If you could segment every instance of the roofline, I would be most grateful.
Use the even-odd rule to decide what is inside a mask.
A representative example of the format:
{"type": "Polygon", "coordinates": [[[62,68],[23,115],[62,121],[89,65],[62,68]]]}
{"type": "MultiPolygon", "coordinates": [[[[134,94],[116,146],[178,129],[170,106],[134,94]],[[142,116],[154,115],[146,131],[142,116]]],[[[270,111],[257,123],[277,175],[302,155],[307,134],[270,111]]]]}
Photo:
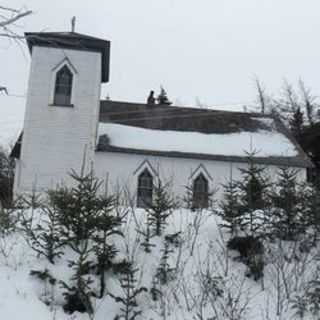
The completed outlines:
{"type": "MultiPolygon", "coordinates": [[[[217,155],[213,155],[197,153],[191,153],[172,151],[166,151],[146,150],[140,149],[124,148],[107,145],[98,145],[95,152],[101,152],[122,153],[127,154],[146,155],[159,157],[180,158],[184,158],[202,160],[207,160],[222,161],[233,162],[248,163],[248,157],[234,156],[217,155]]],[[[287,166],[301,168],[309,168],[314,167],[313,163],[308,159],[302,159],[298,157],[254,157],[254,162],[258,164],[266,165],[283,166],[287,166]]]]}
{"type": "MultiPolygon", "coordinates": [[[[184,106],[170,105],[162,104],[164,105],[158,104],[153,104],[155,105],[150,105],[150,108],[161,108],[161,107],[165,108],[182,109],[180,108],[186,109],[202,111],[205,111],[217,113],[222,113],[243,114],[241,115],[246,114],[254,117],[261,118],[268,118],[273,119],[277,118],[274,115],[270,114],[264,114],[256,112],[233,111],[231,110],[218,110],[214,109],[213,110],[214,106],[210,107],[210,106],[206,107],[184,106]]],[[[135,106],[139,106],[141,105],[145,106],[149,106],[147,103],[143,102],[132,102],[116,100],[108,100],[104,99],[99,101],[101,102],[99,103],[104,103],[102,102],[109,103],[107,102],[124,105],[123,104],[135,106]]]]}

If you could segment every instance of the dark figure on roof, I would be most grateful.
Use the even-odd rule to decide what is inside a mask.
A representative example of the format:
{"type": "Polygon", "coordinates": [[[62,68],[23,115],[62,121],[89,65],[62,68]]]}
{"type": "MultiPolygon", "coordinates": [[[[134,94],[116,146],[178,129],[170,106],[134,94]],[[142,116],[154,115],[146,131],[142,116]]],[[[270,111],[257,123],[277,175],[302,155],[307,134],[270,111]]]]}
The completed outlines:
{"type": "Polygon", "coordinates": [[[154,105],[155,103],[154,91],[152,90],[151,90],[149,95],[147,99],[147,104],[150,105],[154,105]]]}
{"type": "Polygon", "coordinates": [[[157,98],[158,104],[170,105],[173,103],[168,99],[167,94],[163,87],[161,87],[160,93],[157,98]]]}
{"type": "Polygon", "coordinates": [[[8,95],[8,91],[6,87],[4,87],[0,86],[0,92],[2,92],[6,94],[7,95],[8,95]]]}

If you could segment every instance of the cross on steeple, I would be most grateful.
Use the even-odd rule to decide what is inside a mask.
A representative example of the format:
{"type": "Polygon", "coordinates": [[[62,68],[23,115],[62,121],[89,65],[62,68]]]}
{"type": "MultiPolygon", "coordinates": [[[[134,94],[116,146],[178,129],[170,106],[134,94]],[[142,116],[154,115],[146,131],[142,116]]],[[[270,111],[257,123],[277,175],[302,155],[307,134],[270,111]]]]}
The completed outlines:
{"type": "Polygon", "coordinates": [[[71,32],[75,32],[76,17],[74,15],[71,20],[71,32]]]}

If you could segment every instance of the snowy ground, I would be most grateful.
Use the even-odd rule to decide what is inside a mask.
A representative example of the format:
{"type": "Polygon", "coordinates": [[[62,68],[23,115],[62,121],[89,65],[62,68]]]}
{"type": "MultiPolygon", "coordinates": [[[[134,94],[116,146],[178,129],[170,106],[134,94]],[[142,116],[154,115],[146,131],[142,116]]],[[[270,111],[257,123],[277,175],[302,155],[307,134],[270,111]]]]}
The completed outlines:
{"type": "MultiPolygon", "coordinates": [[[[221,313],[219,319],[247,319],[262,320],[291,319],[292,313],[283,285],[277,286],[277,277],[285,277],[292,296],[299,291],[315,267],[315,263],[304,268],[299,263],[292,261],[284,265],[285,274],[280,275],[273,259],[274,255],[268,254],[267,265],[265,272],[264,282],[254,280],[245,276],[247,266],[234,260],[237,252],[225,250],[228,235],[219,228],[220,218],[209,212],[203,212],[200,216],[188,210],[177,210],[171,218],[164,234],[181,232],[180,245],[172,248],[169,261],[170,266],[175,269],[174,276],[168,285],[162,285],[163,299],[157,302],[153,302],[149,293],[143,293],[138,300],[139,307],[144,313],[136,319],[173,320],[213,319],[214,314],[212,301],[206,300],[206,304],[201,304],[205,299],[203,288],[215,279],[220,279],[223,284],[223,297],[215,300],[215,307],[226,312],[232,312],[227,299],[232,299],[235,309],[244,308],[243,317],[231,318],[221,313]],[[276,309],[280,304],[282,316],[276,316],[276,309]],[[195,317],[203,312],[204,318],[195,317]],[[199,230],[195,232],[198,224],[199,230]]],[[[61,307],[63,300],[61,286],[45,284],[29,275],[30,270],[43,270],[47,268],[56,279],[68,281],[72,273],[67,265],[72,255],[69,251],[54,265],[49,264],[44,258],[39,258],[27,245],[20,233],[16,233],[7,238],[1,238],[0,245],[0,309],[1,319],[46,320],[61,320],[90,319],[86,314],[75,313],[71,315],[64,313],[61,307]],[[53,303],[48,306],[42,301],[53,298],[53,303]]],[[[122,227],[126,238],[115,237],[114,242],[121,251],[117,259],[132,258],[138,270],[138,283],[150,289],[162,252],[164,237],[154,237],[151,242],[155,245],[151,253],[146,253],[141,246],[142,236],[137,230],[144,230],[145,212],[138,209],[135,214],[130,214],[122,227]]],[[[108,295],[102,299],[95,301],[95,320],[113,319],[121,307],[108,295]]],[[[107,290],[113,294],[122,294],[118,279],[113,273],[107,273],[107,290]]],[[[302,319],[314,319],[306,317],[302,319]]]]}

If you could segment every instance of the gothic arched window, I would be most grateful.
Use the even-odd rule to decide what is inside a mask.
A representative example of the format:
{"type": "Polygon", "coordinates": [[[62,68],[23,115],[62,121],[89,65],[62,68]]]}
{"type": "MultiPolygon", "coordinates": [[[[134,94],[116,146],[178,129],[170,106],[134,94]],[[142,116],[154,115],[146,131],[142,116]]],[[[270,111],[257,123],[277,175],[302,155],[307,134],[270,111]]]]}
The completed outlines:
{"type": "Polygon", "coordinates": [[[55,84],[54,99],[54,104],[57,105],[70,105],[71,103],[72,85],[73,79],[73,75],[67,65],[64,65],[56,74],[55,84]]]}
{"type": "Polygon", "coordinates": [[[193,181],[193,193],[192,191],[193,197],[193,208],[207,208],[208,206],[209,198],[209,194],[208,181],[202,173],[200,173],[197,178],[193,181]]]}
{"type": "Polygon", "coordinates": [[[137,206],[143,208],[148,208],[152,204],[153,184],[153,178],[149,171],[146,168],[138,177],[137,201],[137,206]]]}

